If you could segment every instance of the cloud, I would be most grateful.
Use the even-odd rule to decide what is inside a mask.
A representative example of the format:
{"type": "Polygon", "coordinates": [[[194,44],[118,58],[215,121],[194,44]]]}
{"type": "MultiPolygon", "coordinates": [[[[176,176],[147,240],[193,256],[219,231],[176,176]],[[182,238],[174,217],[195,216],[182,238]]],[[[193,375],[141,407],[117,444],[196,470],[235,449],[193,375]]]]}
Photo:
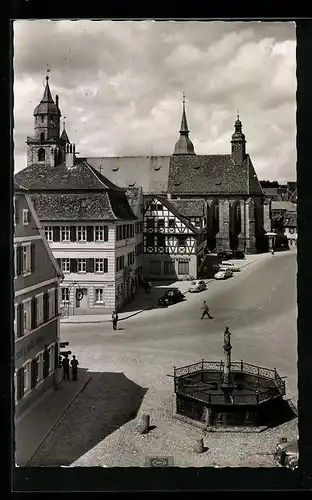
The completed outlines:
{"type": "Polygon", "coordinates": [[[131,155],[171,154],[178,136],[181,118],[182,90],[186,93],[187,116],[190,134],[198,154],[225,153],[230,152],[230,140],[237,111],[239,109],[248,149],[259,177],[286,180],[295,180],[296,150],[296,102],[295,23],[223,22],[156,22],[70,21],[24,21],[14,22],[14,115],[15,167],[18,171],[26,165],[26,137],[33,134],[33,110],[43,95],[46,68],[50,68],[50,85],[52,93],[60,95],[60,108],[65,116],[68,135],[82,156],[131,155]]]}

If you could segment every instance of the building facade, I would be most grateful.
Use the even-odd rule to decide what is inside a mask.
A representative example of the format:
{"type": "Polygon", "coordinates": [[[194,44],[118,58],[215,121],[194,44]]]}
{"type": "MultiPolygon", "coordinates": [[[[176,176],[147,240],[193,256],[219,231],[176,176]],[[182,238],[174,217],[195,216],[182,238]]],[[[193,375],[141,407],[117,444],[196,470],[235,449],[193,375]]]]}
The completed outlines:
{"type": "Polygon", "coordinates": [[[15,294],[14,303],[15,367],[14,371],[15,405],[16,415],[20,414],[49,388],[59,382],[59,351],[60,323],[58,307],[58,300],[60,289],[60,281],[62,274],[58,265],[53,256],[40,225],[35,209],[26,190],[16,184],[14,195],[14,216],[15,220],[14,231],[14,290],[15,294]]]}
{"type": "Polygon", "coordinates": [[[144,247],[143,270],[144,277],[155,280],[160,279],[186,279],[189,277],[197,278],[199,265],[207,250],[207,241],[205,229],[198,228],[184,217],[180,215],[175,206],[166,197],[153,197],[147,206],[144,216],[144,247]]]}
{"type": "Polygon", "coordinates": [[[288,212],[285,214],[284,227],[284,233],[287,237],[290,250],[291,249],[295,249],[297,246],[297,240],[298,236],[297,229],[297,213],[295,212],[288,212]]]}

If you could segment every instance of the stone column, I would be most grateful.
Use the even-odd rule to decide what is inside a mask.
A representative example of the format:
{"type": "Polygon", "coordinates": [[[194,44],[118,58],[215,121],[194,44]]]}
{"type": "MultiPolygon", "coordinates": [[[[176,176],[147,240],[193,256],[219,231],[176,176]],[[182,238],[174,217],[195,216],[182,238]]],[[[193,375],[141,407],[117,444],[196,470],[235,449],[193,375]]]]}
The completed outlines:
{"type": "Polygon", "coordinates": [[[216,236],[216,247],[221,249],[230,250],[230,236],[229,232],[230,226],[230,205],[229,201],[226,197],[224,200],[220,199],[219,202],[219,231],[216,236]]]}
{"type": "Polygon", "coordinates": [[[252,254],[256,253],[256,248],[255,225],[254,206],[254,202],[251,197],[247,199],[246,204],[246,253],[252,254]]]}
{"type": "Polygon", "coordinates": [[[265,200],[263,206],[263,227],[265,232],[269,232],[272,231],[271,222],[270,212],[271,210],[271,204],[270,200],[265,200]]]}

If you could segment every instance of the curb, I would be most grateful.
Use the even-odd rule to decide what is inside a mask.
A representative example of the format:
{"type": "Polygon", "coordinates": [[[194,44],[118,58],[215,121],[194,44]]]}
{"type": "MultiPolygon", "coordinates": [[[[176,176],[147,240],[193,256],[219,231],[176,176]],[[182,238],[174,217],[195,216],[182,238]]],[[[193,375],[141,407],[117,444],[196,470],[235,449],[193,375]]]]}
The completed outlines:
{"type": "Polygon", "coordinates": [[[91,375],[89,375],[86,379],[82,386],[80,388],[76,393],[73,398],[65,407],[61,414],[54,423],[50,429],[49,429],[32,455],[27,461],[24,466],[25,467],[29,466],[29,464],[34,457],[37,453],[45,441],[51,433],[62,419],[65,413],[74,402],[77,397],[85,388],[91,379],[91,375]]]}

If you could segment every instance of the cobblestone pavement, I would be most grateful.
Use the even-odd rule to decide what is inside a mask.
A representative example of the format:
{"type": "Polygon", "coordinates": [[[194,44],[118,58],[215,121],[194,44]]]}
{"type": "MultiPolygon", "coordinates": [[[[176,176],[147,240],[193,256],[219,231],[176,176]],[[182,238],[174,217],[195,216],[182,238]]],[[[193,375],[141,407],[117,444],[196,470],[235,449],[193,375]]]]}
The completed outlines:
{"type": "MultiPolygon", "coordinates": [[[[188,296],[185,302],[164,310],[152,310],[148,315],[132,318],[120,324],[120,330],[113,332],[109,325],[62,325],[62,340],[68,340],[72,351],[77,355],[81,366],[97,373],[124,373],[127,378],[142,388],[148,389],[142,401],[139,413],[148,413],[155,428],[147,435],[139,436],[134,433],[135,420],[130,420],[122,425],[119,419],[120,406],[109,406],[114,393],[103,383],[100,397],[91,392],[97,385],[89,383],[78,404],[70,409],[62,422],[53,432],[44,450],[36,458],[37,463],[69,463],[73,460],[72,465],[144,466],[146,456],[173,456],[176,466],[274,466],[271,454],[279,436],[295,437],[297,432],[296,420],[260,434],[209,433],[204,436],[205,444],[209,449],[202,455],[196,455],[193,451],[194,440],[203,436],[203,431],[172,418],[173,379],[166,374],[172,374],[173,367],[192,363],[201,359],[218,360],[222,357],[222,344],[224,327],[229,325],[232,332],[232,360],[243,359],[250,363],[271,368],[276,367],[281,376],[287,375],[288,397],[297,398],[296,353],[296,255],[288,252],[261,260],[256,264],[247,267],[233,279],[225,282],[214,282],[205,293],[188,296]],[[208,300],[214,320],[199,320],[201,301],[208,300]],[[79,439],[83,434],[84,449],[71,450],[71,443],[79,439]],[[117,422],[115,428],[107,423],[105,415],[109,408],[111,421],[117,422]],[[61,441],[62,445],[54,445],[61,441]]],[[[125,411],[124,420],[130,419],[133,410],[127,402],[125,411]]]]}

